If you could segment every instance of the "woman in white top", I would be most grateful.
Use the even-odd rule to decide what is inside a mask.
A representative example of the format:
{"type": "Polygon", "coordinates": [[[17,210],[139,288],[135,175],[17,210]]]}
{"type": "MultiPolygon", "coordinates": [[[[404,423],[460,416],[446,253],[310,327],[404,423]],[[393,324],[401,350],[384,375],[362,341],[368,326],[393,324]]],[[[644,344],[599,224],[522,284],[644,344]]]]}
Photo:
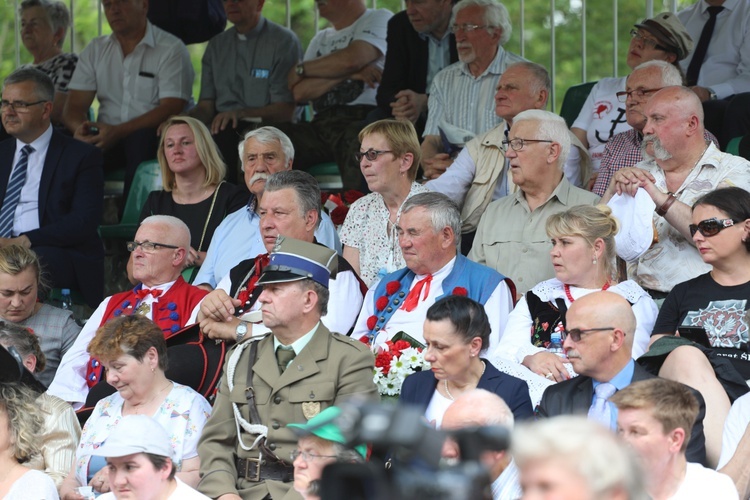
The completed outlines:
{"type": "Polygon", "coordinates": [[[352,203],[339,235],[344,246],[343,256],[360,276],[368,287],[372,286],[379,278],[405,266],[396,231],[403,203],[412,195],[429,191],[414,181],[421,158],[421,151],[417,134],[410,121],[382,120],[369,125],[360,131],[361,151],[356,155],[363,175],[372,193],[352,203]]]}
{"type": "Polygon", "coordinates": [[[637,358],[647,350],[651,331],[659,310],[647,292],[632,280],[618,282],[615,267],[615,235],[618,230],[618,223],[606,205],[593,206],[581,205],[551,216],[547,222],[546,229],[553,247],[550,253],[556,277],[538,284],[522,297],[510,315],[497,347],[490,356],[490,360],[504,372],[508,361],[522,364],[527,370],[513,370],[508,372],[526,379],[533,393],[535,385],[542,390],[549,384],[570,378],[575,373],[568,367],[565,359],[547,350],[552,332],[564,329],[566,309],[577,299],[594,291],[607,290],[620,294],[631,303],[637,321],[637,325],[633,347],[633,357],[637,358]]]}

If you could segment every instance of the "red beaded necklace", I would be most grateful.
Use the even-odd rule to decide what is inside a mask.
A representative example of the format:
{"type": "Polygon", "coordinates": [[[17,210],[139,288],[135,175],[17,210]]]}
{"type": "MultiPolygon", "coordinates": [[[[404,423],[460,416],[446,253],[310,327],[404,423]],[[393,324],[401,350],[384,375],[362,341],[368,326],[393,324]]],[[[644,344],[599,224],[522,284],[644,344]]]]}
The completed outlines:
{"type": "MultiPolygon", "coordinates": [[[[570,286],[568,284],[564,284],[564,289],[566,296],[571,303],[575,301],[575,300],[572,295],[570,290],[570,286]]],[[[608,280],[604,285],[601,290],[605,291],[610,287],[610,283],[608,280]]]]}

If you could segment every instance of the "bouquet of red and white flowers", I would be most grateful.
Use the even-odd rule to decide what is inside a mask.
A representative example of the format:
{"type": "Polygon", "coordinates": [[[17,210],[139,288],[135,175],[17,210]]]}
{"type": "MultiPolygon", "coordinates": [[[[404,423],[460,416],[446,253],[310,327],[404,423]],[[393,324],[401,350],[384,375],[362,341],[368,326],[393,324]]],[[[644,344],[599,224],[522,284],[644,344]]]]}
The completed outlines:
{"type": "Polygon", "coordinates": [[[382,396],[399,396],[405,378],[415,372],[430,368],[430,364],[424,360],[424,345],[403,332],[399,332],[392,339],[377,347],[374,372],[374,381],[378,388],[379,392],[382,396]]]}

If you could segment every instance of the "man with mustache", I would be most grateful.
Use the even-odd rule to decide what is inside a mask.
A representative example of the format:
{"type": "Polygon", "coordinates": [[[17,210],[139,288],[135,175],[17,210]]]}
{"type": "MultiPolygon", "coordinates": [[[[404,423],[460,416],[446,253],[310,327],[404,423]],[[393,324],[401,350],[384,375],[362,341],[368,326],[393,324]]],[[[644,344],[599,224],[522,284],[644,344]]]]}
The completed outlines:
{"type": "Polygon", "coordinates": [[[704,263],[695,247],[688,227],[691,217],[691,206],[702,195],[719,187],[736,186],[750,191],[750,161],[722,152],[712,143],[707,145],[704,137],[703,112],[700,100],[690,89],[683,87],[668,87],[655,93],[645,108],[647,121],[643,130],[644,160],[634,167],[624,168],[616,173],[602,200],[606,203],[616,192],[633,196],[642,188],[656,205],[653,223],[659,240],[629,266],[628,275],[634,279],[656,299],[665,298],[674,285],[710,271],[710,266],[704,263]]]}
{"type": "Polygon", "coordinates": [[[444,149],[440,134],[441,129],[445,132],[448,127],[466,134],[466,142],[474,136],[487,131],[499,124],[502,119],[496,115],[491,104],[500,77],[508,66],[526,59],[505,50],[502,46],[511,38],[512,28],[508,12],[504,5],[494,0],[462,0],[454,6],[450,26],[455,35],[459,61],[444,69],[436,75],[429,91],[428,107],[429,111],[422,147],[423,166],[425,177],[431,179],[440,175],[453,161],[444,149]]]}
{"type": "MultiPolygon", "coordinates": [[[[215,231],[204,262],[193,283],[211,292],[220,280],[235,266],[242,261],[267,252],[259,228],[258,202],[263,193],[266,179],[269,175],[281,171],[291,170],[294,157],[294,148],[290,140],[285,134],[275,127],[261,127],[246,134],[239,146],[239,154],[246,185],[251,194],[248,205],[228,215],[215,231]]],[[[340,252],[340,242],[330,218],[323,213],[319,226],[315,232],[317,241],[340,252]]]]}
{"type": "MultiPolygon", "coordinates": [[[[634,382],[656,378],[632,359],[632,348],[636,325],[636,320],[629,302],[618,294],[607,291],[598,291],[580,298],[572,303],[566,314],[566,327],[563,337],[564,352],[579,376],[547,387],[537,408],[537,417],[552,417],[571,414],[585,414],[591,420],[616,431],[618,412],[613,403],[608,400],[611,396],[634,382]]],[[[691,435],[686,451],[688,461],[704,464],[706,460],[705,439],[703,427],[703,419],[705,415],[705,402],[698,391],[689,389],[699,402],[699,411],[691,430],[691,435]]]]}
{"type": "MultiPolygon", "coordinates": [[[[618,99],[625,102],[627,122],[632,129],[616,134],[605,147],[596,181],[592,190],[599,195],[603,195],[616,171],[622,168],[634,166],[643,160],[642,150],[646,145],[643,141],[643,129],[646,124],[646,116],[644,110],[654,93],[665,87],[682,85],[682,76],[676,66],[665,61],[654,60],[639,64],[627,78],[625,92],[618,93],[618,99]]],[[[707,142],[711,140],[718,148],[719,142],[712,133],[705,129],[704,137],[707,142]]]]}

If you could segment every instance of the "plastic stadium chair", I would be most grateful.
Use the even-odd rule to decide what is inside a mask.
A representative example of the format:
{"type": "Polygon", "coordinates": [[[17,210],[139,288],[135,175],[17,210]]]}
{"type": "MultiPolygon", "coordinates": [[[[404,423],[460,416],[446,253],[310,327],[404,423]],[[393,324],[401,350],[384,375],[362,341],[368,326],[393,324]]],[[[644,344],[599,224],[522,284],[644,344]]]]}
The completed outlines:
{"type": "Polygon", "coordinates": [[[142,163],[137,168],[123,212],[122,218],[119,224],[113,225],[104,225],[100,227],[100,234],[102,238],[108,238],[132,240],[137,230],[139,221],[140,213],[150,192],[162,189],[162,182],[160,168],[157,160],[153,159],[142,163]]]}
{"type": "Polygon", "coordinates": [[[725,152],[736,156],[740,156],[739,150],[739,146],[742,139],[742,137],[736,137],[731,139],[727,145],[725,152]]]}
{"type": "Polygon", "coordinates": [[[569,128],[570,128],[578,116],[582,107],[592,88],[597,82],[594,81],[572,86],[566,91],[560,112],[560,116],[564,118],[569,128]]]}

